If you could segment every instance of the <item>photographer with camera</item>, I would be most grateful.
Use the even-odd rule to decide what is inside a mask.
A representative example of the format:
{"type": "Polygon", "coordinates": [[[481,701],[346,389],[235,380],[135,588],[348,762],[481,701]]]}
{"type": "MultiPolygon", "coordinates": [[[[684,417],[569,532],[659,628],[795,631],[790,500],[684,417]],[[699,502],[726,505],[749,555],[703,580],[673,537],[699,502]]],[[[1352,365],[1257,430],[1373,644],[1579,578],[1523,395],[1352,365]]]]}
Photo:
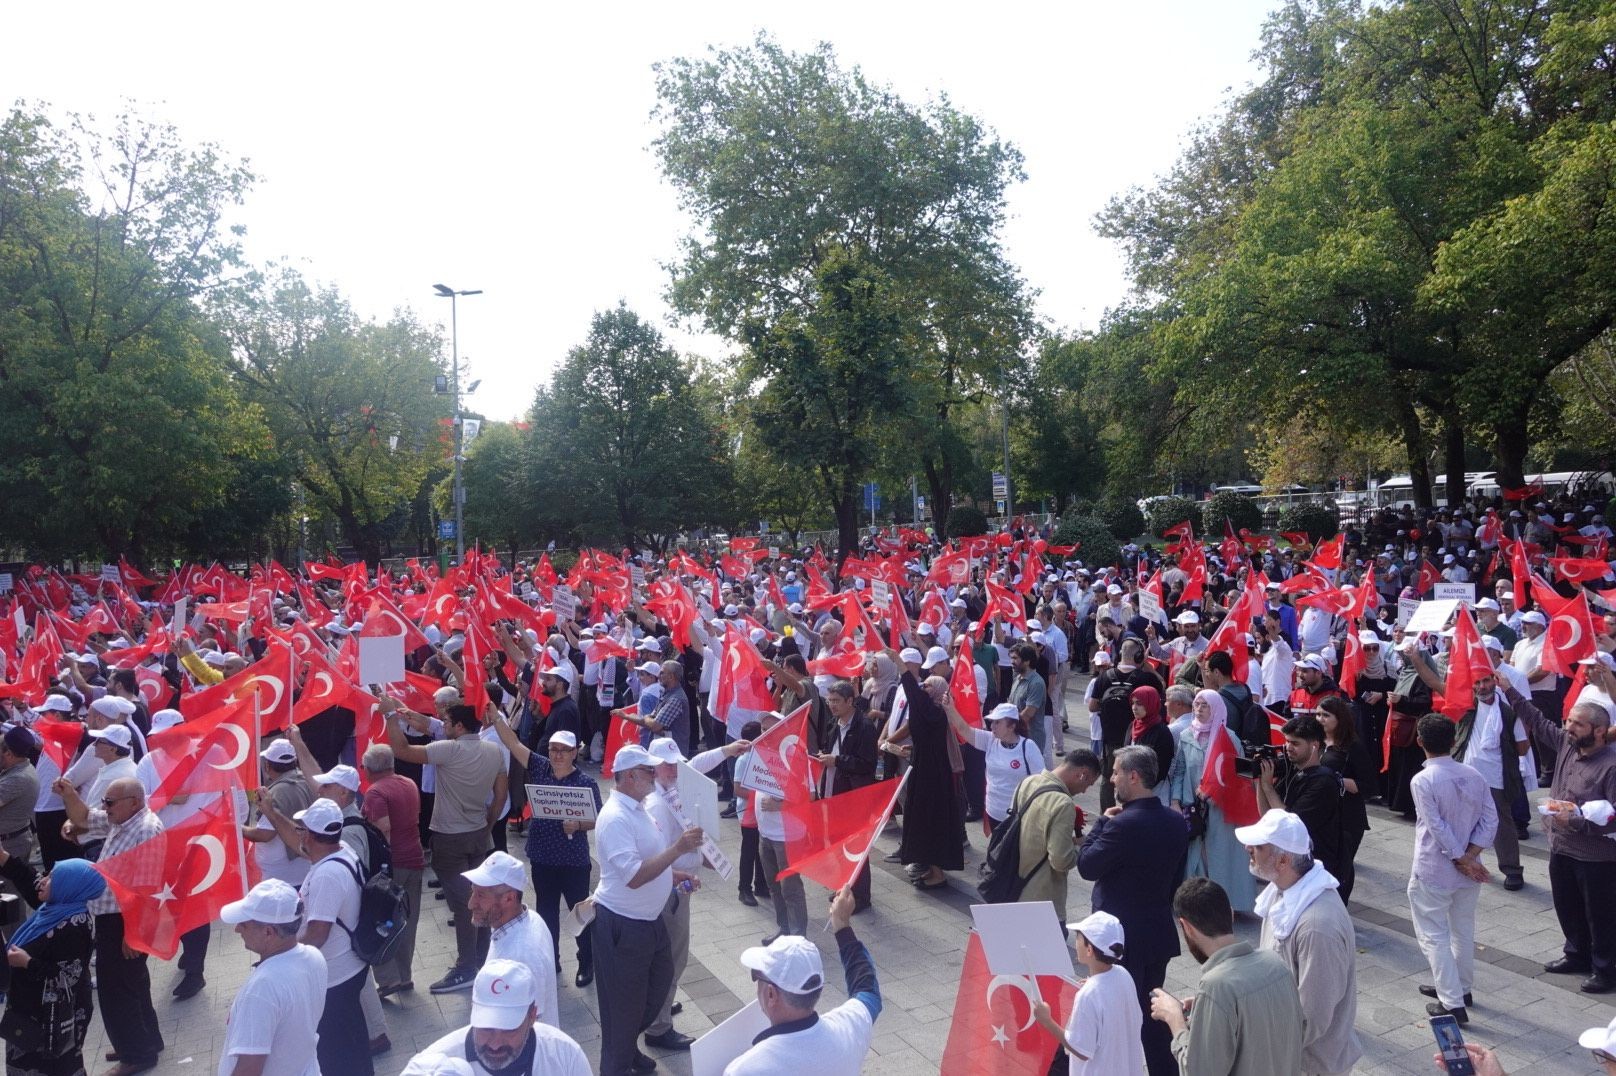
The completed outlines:
{"type": "Polygon", "coordinates": [[[1283,758],[1260,758],[1256,780],[1257,805],[1261,811],[1283,809],[1301,818],[1312,840],[1314,856],[1333,875],[1337,876],[1342,845],[1342,809],[1343,785],[1340,776],[1322,765],[1326,736],[1322,725],[1312,712],[1302,712],[1288,720],[1281,729],[1286,741],[1283,758]]]}

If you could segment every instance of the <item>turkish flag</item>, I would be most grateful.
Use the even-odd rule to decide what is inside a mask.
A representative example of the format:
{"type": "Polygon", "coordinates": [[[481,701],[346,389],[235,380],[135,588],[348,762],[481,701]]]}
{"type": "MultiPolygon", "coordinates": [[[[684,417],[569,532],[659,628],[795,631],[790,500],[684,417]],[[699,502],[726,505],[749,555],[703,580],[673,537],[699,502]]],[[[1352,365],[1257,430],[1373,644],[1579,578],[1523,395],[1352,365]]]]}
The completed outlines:
{"type": "Polygon", "coordinates": [[[367,637],[404,635],[405,654],[430,645],[420,628],[406,617],[396,604],[383,594],[373,592],[360,634],[367,637]]]}
{"type": "Polygon", "coordinates": [[[779,872],[778,879],[800,874],[836,892],[851,883],[862,869],[897,800],[904,781],[879,782],[819,800],[788,799],[781,810],[790,864],[779,872]]]}
{"type": "Polygon", "coordinates": [[[983,619],[999,619],[1008,625],[1012,625],[1025,632],[1027,628],[1025,605],[1019,596],[989,580],[985,583],[988,600],[987,607],[983,619]]]}
{"type": "Polygon", "coordinates": [[[1441,581],[1441,574],[1438,568],[1431,563],[1429,559],[1423,559],[1415,584],[1415,588],[1418,594],[1423,595],[1431,592],[1435,585],[1441,581]]]}
{"type": "Polygon", "coordinates": [[[1500,549],[1508,552],[1513,586],[1514,602],[1517,609],[1524,610],[1530,608],[1531,600],[1530,570],[1526,544],[1523,540],[1514,540],[1504,537],[1500,542],[1500,549]]]}
{"type": "Polygon", "coordinates": [[[151,632],[145,642],[137,646],[105,651],[100,655],[102,661],[110,667],[134,668],[155,653],[166,653],[169,648],[169,640],[166,628],[160,628],[151,632]]]}
{"type": "Polygon", "coordinates": [[[1581,659],[1593,656],[1596,651],[1595,629],[1586,593],[1580,590],[1572,598],[1563,598],[1549,585],[1539,579],[1534,581],[1535,596],[1549,622],[1544,638],[1541,661],[1542,667],[1561,675],[1572,676],[1577,670],[1577,664],[1581,659]]]}
{"type": "MultiPolygon", "coordinates": [[[[304,673],[299,695],[293,707],[292,723],[299,724],[328,709],[346,704],[355,687],[321,652],[311,651],[296,660],[304,673]]],[[[425,709],[414,708],[419,712],[432,713],[430,702],[425,709]]],[[[273,731],[266,726],[264,731],[273,731]]]]}
{"type": "Polygon", "coordinates": [[[1610,564],[1601,559],[1583,558],[1552,558],[1549,563],[1564,579],[1577,584],[1594,582],[1602,579],[1611,572],[1610,564]]]}
{"type": "Polygon", "coordinates": [[[966,585],[970,578],[970,555],[964,551],[947,551],[934,560],[926,577],[926,583],[945,587],[966,585]]]}
{"type": "Polygon", "coordinates": [[[159,778],[159,785],[151,797],[151,806],[157,810],[175,796],[196,792],[226,791],[258,788],[259,773],[252,697],[246,696],[211,713],[148,736],[147,745],[159,778]]]}
{"type": "Polygon", "coordinates": [[[114,636],[120,634],[122,630],[116,619],[103,602],[98,602],[92,607],[87,615],[79,622],[79,626],[87,633],[100,633],[105,635],[114,636]]]}
{"type": "Polygon", "coordinates": [[[1366,571],[1360,583],[1356,586],[1353,606],[1348,619],[1358,620],[1368,615],[1371,609],[1378,608],[1378,595],[1375,587],[1374,570],[1372,565],[1366,571]]]}
{"type": "Polygon", "coordinates": [[[1474,684],[1478,678],[1494,675],[1494,669],[1468,608],[1461,606],[1458,611],[1449,656],[1448,669],[1440,711],[1456,722],[1463,714],[1474,706],[1474,684]]]}
{"type": "Polygon", "coordinates": [[[452,573],[437,579],[427,597],[425,609],[420,619],[421,624],[437,626],[441,629],[446,629],[454,615],[460,609],[460,599],[456,591],[456,584],[452,573]]]}
{"type": "MultiPolygon", "coordinates": [[[[1061,1046],[1032,1019],[1034,993],[1049,1005],[1056,1025],[1065,1026],[1077,987],[1056,976],[992,975],[979,937],[974,930],[970,933],[940,1073],[976,1076],[1044,1076],[1061,1046]]],[[[1131,1030],[1136,1034],[1138,1029],[1117,1029],[1118,1035],[1131,1030]]]]}
{"type": "Polygon", "coordinates": [[[1286,742],[1283,732],[1283,727],[1287,719],[1280,714],[1265,706],[1261,708],[1268,721],[1268,726],[1270,734],[1270,744],[1279,747],[1285,746],[1286,742]]]}
{"type": "Polygon", "coordinates": [[[830,675],[845,679],[849,679],[863,674],[868,654],[856,649],[840,649],[807,662],[808,672],[812,675],[830,675]]]}
{"type": "Polygon", "coordinates": [[[295,588],[304,616],[313,627],[325,627],[336,617],[328,606],[318,598],[310,588],[299,582],[295,588]]]}
{"type": "Polygon", "coordinates": [[[1364,668],[1364,662],[1362,645],[1354,629],[1349,626],[1343,640],[1343,651],[1341,671],[1338,684],[1348,700],[1357,698],[1356,684],[1357,678],[1364,668]]]}
{"type": "MultiPolygon", "coordinates": [[[[612,764],[617,751],[626,745],[639,743],[642,727],[623,718],[612,717],[607,732],[602,770],[603,777],[610,778],[613,774],[612,764]]],[[[636,703],[630,706],[620,708],[626,713],[638,716],[640,706],[636,703]]]]}
{"type": "Polygon", "coordinates": [[[817,787],[822,767],[809,757],[807,724],[810,706],[805,703],[753,742],[754,763],[763,767],[782,789],[784,799],[788,802],[809,800],[817,787]]]}
{"type": "MultiPolygon", "coordinates": [[[[1208,647],[1203,657],[1219,651],[1226,653],[1233,659],[1244,654],[1244,645],[1241,636],[1249,631],[1252,618],[1261,614],[1265,603],[1264,592],[1259,586],[1249,583],[1230,607],[1225,616],[1208,640],[1208,647]]],[[[1241,667],[1241,662],[1236,660],[1236,668],[1241,667]]]]}
{"type": "Polygon", "coordinates": [[[1204,561],[1198,559],[1189,570],[1189,577],[1179,599],[1185,604],[1203,599],[1207,573],[1204,561]]]}
{"type": "Polygon", "coordinates": [[[1339,533],[1333,538],[1319,543],[1310,559],[1311,563],[1318,568],[1324,570],[1336,570],[1340,569],[1344,545],[1344,533],[1339,533]]]}
{"type": "Polygon", "coordinates": [[[1303,593],[1328,589],[1334,585],[1310,563],[1304,562],[1292,576],[1280,584],[1280,593],[1285,594],[1303,593]]]}
{"type": "Polygon", "coordinates": [[[732,626],[725,634],[713,716],[726,721],[732,708],[754,711],[767,711],[773,709],[774,701],[767,688],[767,674],[761,656],[740,628],[732,626]]]}
{"type": "Polygon", "coordinates": [[[272,639],[263,657],[256,663],[225,681],[181,697],[179,709],[188,720],[194,720],[228,703],[256,693],[263,729],[283,728],[292,721],[293,701],[292,650],[286,643],[272,639]]]}
{"type": "Polygon", "coordinates": [[[609,658],[634,658],[634,651],[616,640],[609,637],[598,637],[585,648],[586,657],[589,662],[598,663],[609,658]]]}
{"type": "Polygon", "coordinates": [[[296,658],[302,659],[313,653],[322,658],[330,658],[330,649],[328,644],[317,635],[307,622],[299,620],[293,622],[287,629],[280,633],[270,632],[291,647],[296,658]]]}
{"type": "Polygon", "coordinates": [[[42,753],[55,763],[60,773],[65,773],[75,757],[86,730],[84,724],[75,720],[60,720],[45,717],[32,726],[33,730],[42,740],[42,753]]]}
{"type": "Polygon", "coordinates": [[[491,649],[482,624],[469,619],[465,634],[465,645],[461,655],[463,675],[461,689],[465,704],[472,707],[480,720],[484,715],[489,699],[487,687],[489,673],[484,667],[483,656],[491,649]]]}
{"type": "Polygon", "coordinates": [[[1237,754],[1224,723],[1220,722],[1211,730],[1209,746],[1198,791],[1210,801],[1219,806],[1229,824],[1239,826],[1254,824],[1260,817],[1253,782],[1235,775],[1234,764],[1237,754]]]}
{"type": "Polygon", "coordinates": [[[116,896],[124,920],[125,944],[164,960],[170,960],[179,948],[180,937],[189,930],[215,921],[224,905],[242,898],[260,874],[252,857],[245,857],[233,815],[233,798],[227,795],[183,822],[140,844],[94,864],[116,896]]]}
{"type": "Polygon", "coordinates": [[[1357,604],[1358,595],[1353,588],[1333,588],[1306,595],[1296,600],[1296,605],[1304,607],[1316,607],[1333,615],[1344,617],[1351,616],[1357,604]]]}
{"type": "Polygon", "coordinates": [[[968,636],[962,644],[954,665],[950,681],[950,692],[956,708],[964,719],[974,728],[982,727],[982,705],[976,682],[975,665],[972,659],[970,641],[968,636]]]}
{"type": "Polygon", "coordinates": [[[137,690],[150,712],[163,708],[160,703],[172,697],[173,688],[158,670],[144,666],[135,669],[134,673],[137,681],[137,690]]]}

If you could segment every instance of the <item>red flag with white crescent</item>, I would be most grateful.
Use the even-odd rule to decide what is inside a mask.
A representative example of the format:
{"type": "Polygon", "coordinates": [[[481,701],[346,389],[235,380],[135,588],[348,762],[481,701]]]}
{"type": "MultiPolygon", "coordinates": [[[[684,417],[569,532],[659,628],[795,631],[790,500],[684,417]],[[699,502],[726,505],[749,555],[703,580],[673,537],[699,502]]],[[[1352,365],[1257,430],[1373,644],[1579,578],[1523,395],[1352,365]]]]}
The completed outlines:
{"type": "Polygon", "coordinates": [[[1541,662],[1543,668],[1561,675],[1573,676],[1581,659],[1593,656],[1596,651],[1596,632],[1586,592],[1579,590],[1572,598],[1562,598],[1549,584],[1535,578],[1533,590],[1536,599],[1549,621],[1544,637],[1541,662]]]}
{"type": "Polygon", "coordinates": [[[238,788],[250,790],[259,787],[259,771],[252,699],[246,696],[215,711],[147,736],[147,747],[158,775],[158,785],[149,798],[151,809],[159,809],[175,796],[198,792],[223,792],[238,788]]]}
{"type": "Polygon", "coordinates": [[[883,781],[817,800],[788,799],[781,810],[789,864],[778,873],[777,879],[799,874],[835,891],[849,885],[861,870],[896,803],[904,781],[888,782],[883,781]]]}
{"type": "Polygon", "coordinates": [[[224,705],[256,693],[259,702],[262,725],[265,730],[282,728],[292,721],[293,701],[292,650],[285,642],[272,640],[260,660],[225,681],[181,697],[178,709],[189,720],[203,716],[224,705]]]}
{"type": "Polygon", "coordinates": [[[167,961],[176,954],[182,934],[216,920],[225,904],[241,899],[260,876],[254,857],[245,856],[235,828],[232,797],[225,796],[192,817],[150,839],[95,864],[116,897],[124,922],[124,944],[167,961]]]}
{"type": "Polygon", "coordinates": [[[1042,999],[1050,1008],[1055,1024],[1065,1026],[1075,995],[1077,986],[1056,976],[994,975],[989,969],[980,937],[972,930],[968,943],[940,1070],[950,1076],[1045,1076],[1060,1046],[1033,1018],[1033,1000],[1042,999]]]}
{"type": "Polygon", "coordinates": [[[762,766],[774,779],[784,792],[784,799],[788,802],[810,799],[817,788],[822,767],[809,754],[807,724],[810,706],[804,703],[752,743],[755,763],[762,766]]]}
{"type": "Polygon", "coordinates": [[[1203,796],[1219,806],[1229,824],[1238,826],[1254,824],[1260,817],[1253,782],[1235,774],[1234,761],[1238,755],[1224,722],[1220,722],[1212,729],[1209,746],[1198,791],[1203,796]]]}

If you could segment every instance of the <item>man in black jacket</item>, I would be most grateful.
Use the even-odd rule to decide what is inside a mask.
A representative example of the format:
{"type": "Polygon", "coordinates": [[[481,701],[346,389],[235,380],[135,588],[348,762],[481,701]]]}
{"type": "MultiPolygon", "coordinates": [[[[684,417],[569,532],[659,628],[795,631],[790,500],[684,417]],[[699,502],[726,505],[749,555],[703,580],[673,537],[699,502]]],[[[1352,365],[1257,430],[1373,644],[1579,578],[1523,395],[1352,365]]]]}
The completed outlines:
{"type": "MultiPolygon", "coordinates": [[[[1173,917],[1172,897],[1182,872],[1189,837],[1182,816],[1162,804],[1152,791],[1157,779],[1155,754],[1148,747],[1130,746],[1116,750],[1111,777],[1118,803],[1097,818],[1077,857],[1079,876],[1094,882],[1091,910],[1109,912],[1121,922],[1128,941],[1128,968],[1138,993],[1142,1012],[1149,1012],[1151,992],[1164,984],[1169,961],[1181,952],[1173,917]]],[[[1178,1076],[1166,1026],[1145,1018],[1140,1029],[1149,1076],[1178,1076]]]]}
{"type": "MultiPolygon", "coordinates": [[[[869,718],[857,712],[854,689],[850,681],[840,680],[828,687],[825,696],[826,705],[835,722],[829,730],[827,749],[816,758],[825,767],[820,791],[824,795],[836,795],[874,783],[877,758],[877,731],[869,718]]],[[[871,874],[867,861],[851,886],[854,898],[854,910],[859,911],[870,906],[871,874]]]]}

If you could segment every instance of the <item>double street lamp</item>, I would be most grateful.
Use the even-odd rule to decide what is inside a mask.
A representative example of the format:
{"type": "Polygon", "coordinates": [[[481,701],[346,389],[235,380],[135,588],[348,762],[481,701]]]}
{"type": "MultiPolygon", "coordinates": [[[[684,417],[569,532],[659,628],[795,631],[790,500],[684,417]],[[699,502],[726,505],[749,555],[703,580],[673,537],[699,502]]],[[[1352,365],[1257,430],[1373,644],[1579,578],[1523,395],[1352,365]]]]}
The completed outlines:
{"type": "Polygon", "coordinates": [[[439,282],[433,286],[437,295],[451,299],[451,335],[452,347],[451,388],[453,412],[453,468],[452,491],[457,564],[463,562],[464,551],[463,516],[462,461],[464,444],[460,402],[457,326],[457,297],[482,294],[481,289],[457,290],[439,282]]]}

